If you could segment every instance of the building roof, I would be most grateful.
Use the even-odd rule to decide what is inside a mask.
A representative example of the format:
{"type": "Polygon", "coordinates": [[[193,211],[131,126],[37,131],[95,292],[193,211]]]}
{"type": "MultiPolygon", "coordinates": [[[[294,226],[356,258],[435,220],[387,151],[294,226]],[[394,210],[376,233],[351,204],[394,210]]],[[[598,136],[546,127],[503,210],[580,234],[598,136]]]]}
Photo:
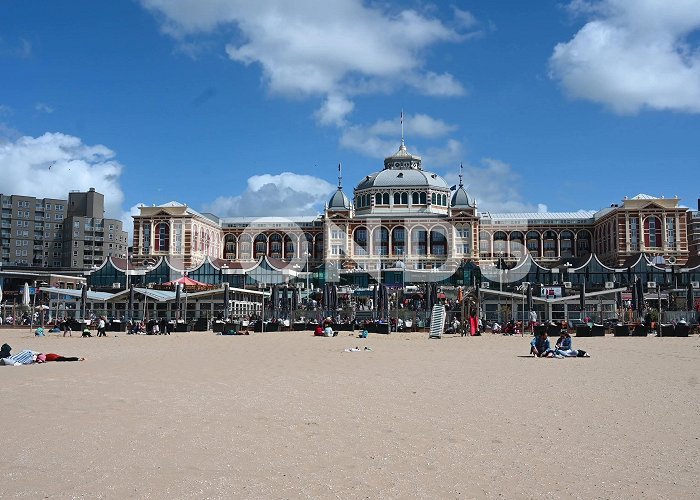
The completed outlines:
{"type": "Polygon", "coordinates": [[[410,187],[421,188],[435,188],[445,190],[450,189],[447,183],[442,177],[437,174],[417,169],[395,169],[391,168],[368,175],[358,185],[355,189],[361,190],[380,187],[385,188],[395,187],[402,188],[410,187]]]}
{"type": "Polygon", "coordinates": [[[343,191],[341,187],[339,187],[329,200],[328,207],[329,210],[350,210],[350,201],[343,191]]]}
{"type": "Polygon", "coordinates": [[[588,221],[592,222],[597,211],[585,210],[579,210],[574,212],[530,212],[496,213],[484,212],[481,216],[485,219],[490,219],[494,221],[556,221],[560,220],[583,221],[588,221]]]}

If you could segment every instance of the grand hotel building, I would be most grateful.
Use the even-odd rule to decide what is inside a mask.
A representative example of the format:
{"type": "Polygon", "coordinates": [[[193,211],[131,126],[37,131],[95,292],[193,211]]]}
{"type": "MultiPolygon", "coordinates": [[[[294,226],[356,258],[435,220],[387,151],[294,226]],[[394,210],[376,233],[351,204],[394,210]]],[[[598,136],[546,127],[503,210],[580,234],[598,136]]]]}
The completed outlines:
{"type": "Polygon", "coordinates": [[[452,270],[465,262],[488,266],[502,259],[513,264],[528,252],[540,266],[554,266],[566,259],[582,259],[594,253],[603,265],[619,268],[641,253],[683,266],[689,259],[689,209],[680,204],[678,198],[661,198],[639,194],[597,211],[530,213],[501,213],[479,212],[476,200],[466,192],[461,173],[459,184],[451,188],[441,176],[423,169],[421,158],[408,152],[402,140],[398,151],[384,160],[383,170],[364,176],[355,187],[351,199],[343,190],[339,167],[338,188],[330,197],[322,215],[301,217],[219,217],[198,212],[184,204],[173,202],[151,207],[143,206],[134,218],[133,262],[137,265],[155,263],[164,256],[172,267],[185,271],[196,268],[208,260],[216,268],[251,269],[263,258],[277,269],[287,268],[296,277],[323,268],[325,277],[336,276],[352,284],[365,285],[369,277],[379,269],[402,269],[402,281],[420,280],[421,273],[452,270]]]}

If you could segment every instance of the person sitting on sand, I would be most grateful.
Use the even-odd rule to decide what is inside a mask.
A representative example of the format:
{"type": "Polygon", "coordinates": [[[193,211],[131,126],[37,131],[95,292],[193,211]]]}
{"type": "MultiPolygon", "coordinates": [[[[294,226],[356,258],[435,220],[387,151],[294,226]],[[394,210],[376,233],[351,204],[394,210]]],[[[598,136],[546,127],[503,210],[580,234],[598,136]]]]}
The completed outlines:
{"type": "Polygon", "coordinates": [[[531,343],[530,355],[531,353],[536,357],[554,357],[554,352],[551,348],[547,332],[545,331],[538,336],[534,337],[531,343]]]}
{"type": "Polygon", "coordinates": [[[39,353],[37,356],[36,362],[41,363],[55,361],[59,362],[78,361],[83,361],[86,359],[83,357],[67,357],[54,353],[39,353]]]}
{"type": "Polygon", "coordinates": [[[82,335],[83,338],[88,337],[92,337],[90,329],[88,324],[86,324],[83,330],[82,335]]]}
{"type": "Polygon", "coordinates": [[[562,331],[561,335],[557,341],[555,348],[555,355],[565,357],[575,357],[578,355],[578,351],[572,348],[572,339],[568,331],[562,331]]]}

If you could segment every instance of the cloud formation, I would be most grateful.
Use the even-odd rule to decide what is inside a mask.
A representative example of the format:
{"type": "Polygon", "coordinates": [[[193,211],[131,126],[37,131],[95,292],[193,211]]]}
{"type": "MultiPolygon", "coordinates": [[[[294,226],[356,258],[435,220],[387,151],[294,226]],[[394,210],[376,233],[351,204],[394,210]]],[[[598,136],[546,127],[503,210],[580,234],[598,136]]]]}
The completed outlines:
{"type": "MultiPolygon", "coordinates": [[[[464,164],[463,183],[471,199],[475,199],[481,212],[487,211],[492,212],[547,212],[547,206],[534,200],[525,200],[518,188],[521,183],[521,177],[510,165],[495,159],[485,158],[478,164],[464,164]]],[[[458,174],[449,174],[444,177],[451,184],[458,184],[458,174]]]]}
{"type": "Polygon", "coordinates": [[[453,8],[454,28],[435,18],[430,18],[409,9],[396,12],[380,8],[378,4],[368,5],[360,0],[339,0],[331,2],[300,0],[294,2],[233,0],[141,0],[142,4],[161,19],[164,31],[186,43],[192,35],[211,34],[221,28],[236,27],[239,35],[225,47],[229,59],[245,65],[259,65],[262,69],[264,81],[273,94],[308,97],[321,95],[325,102],[315,115],[321,124],[341,125],[353,108],[351,96],[406,86],[426,95],[457,96],[465,93],[463,86],[450,73],[437,73],[426,68],[427,64],[426,49],[441,43],[457,43],[466,39],[476,20],[469,12],[453,8]]]}
{"type": "Polygon", "coordinates": [[[315,215],[323,211],[324,203],[329,199],[336,188],[325,180],[313,176],[296,174],[291,172],[285,172],[276,175],[270,174],[254,175],[248,179],[246,190],[238,196],[218,197],[211,203],[204,206],[203,210],[214,214],[220,217],[235,216],[276,216],[315,215]]]}
{"type": "MultiPolygon", "coordinates": [[[[401,135],[401,125],[398,119],[392,120],[379,120],[370,125],[354,125],[346,127],[341,135],[340,142],[341,146],[358,152],[366,156],[376,158],[383,158],[395,152],[398,148],[401,135]]],[[[433,140],[441,138],[457,130],[457,126],[425,114],[404,115],[404,127],[410,139],[426,139],[433,140]]],[[[445,147],[428,149],[428,155],[439,152],[440,158],[444,158],[443,151],[448,150],[455,150],[455,141],[451,139],[445,147]]],[[[411,152],[418,154],[415,150],[411,152]]]]}
{"type": "Polygon", "coordinates": [[[620,114],[634,114],[643,109],[666,110],[693,113],[700,113],[700,47],[692,37],[700,28],[700,0],[604,0],[598,1],[576,0],[569,4],[569,10],[575,14],[585,16],[590,20],[569,42],[557,44],[550,59],[551,76],[560,82],[566,93],[573,97],[602,103],[620,114]]]}
{"type": "Polygon", "coordinates": [[[39,137],[21,136],[0,141],[0,192],[6,194],[19,194],[44,198],[67,199],[68,193],[72,190],[86,191],[92,187],[105,196],[105,209],[107,217],[120,218],[122,214],[121,208],[124,198],[119,182],[124,167],[114,159],[115,153],[103,145],[86,146],[78,137],[57,133],[46,133],[39,137]]]}

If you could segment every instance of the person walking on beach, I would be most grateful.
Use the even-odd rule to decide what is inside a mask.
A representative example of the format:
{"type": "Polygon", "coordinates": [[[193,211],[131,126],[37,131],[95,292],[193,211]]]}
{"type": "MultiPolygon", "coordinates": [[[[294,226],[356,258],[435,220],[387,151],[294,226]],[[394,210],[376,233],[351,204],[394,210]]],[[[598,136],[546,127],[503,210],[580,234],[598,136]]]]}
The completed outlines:
{"type": "Polygon", "coordinates": [[[64,320],[62,324],[63,330],[63,336],[65,337],[67,333],[70,336],[72,336],[72,329],[68,320],[66,320],[68,319],[64,320]]]}
{"type": "Polygon", "coordinates": [[[97,330],[97,337],[106,337],[106,332],[105,334],[106,328],[106,323],[105,318],[104,316],[100,316],[98,323],[97,330]]]}

